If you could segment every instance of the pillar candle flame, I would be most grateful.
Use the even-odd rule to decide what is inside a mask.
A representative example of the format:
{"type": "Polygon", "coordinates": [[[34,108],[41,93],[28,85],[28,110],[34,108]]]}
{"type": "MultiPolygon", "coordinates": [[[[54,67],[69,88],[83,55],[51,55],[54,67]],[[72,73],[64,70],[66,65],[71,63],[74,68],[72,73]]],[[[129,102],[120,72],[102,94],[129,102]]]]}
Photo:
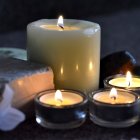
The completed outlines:
{"type": "Polygon", "coordinates": [[[60,106],[63,100],[62,94],[60,90],[57,90],[55,93],[55,97],[56,105],[60,106]]]}
{"type": "Polygon", "coordinates": [[[118,96],[117,91],[115,88],[112,88],[109,95],[111,99],[112,99],[116,100],[117,96],[118,96]]]}
{"type": "Polygon", "coordinates": [[[57,26],[64,30],[64,27],[63,16],[59,16],[57,24],[57,26]]]}
{"type": "Polygon", "coordinates": [[[132,80],[132,76],[130,72],[131,71],[127,71],[126,78],[126,82],[129,88],[131,86],[132,80]]]}

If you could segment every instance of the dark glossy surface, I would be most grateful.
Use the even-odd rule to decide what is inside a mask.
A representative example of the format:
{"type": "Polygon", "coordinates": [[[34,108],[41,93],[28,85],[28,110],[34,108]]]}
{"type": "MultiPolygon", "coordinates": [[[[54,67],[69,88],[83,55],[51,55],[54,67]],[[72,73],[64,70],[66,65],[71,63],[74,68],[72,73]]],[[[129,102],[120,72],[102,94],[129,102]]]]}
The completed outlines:
{"type": "Polygon", "coordinates": [[[78,128],[70,130],[49,130],[42,127],[38,125],[35,121],[35,119],[32,119],[25,122],[18,127],[13,131],[9,132],[0,132],[0,140],[139,140],[140,138],[140,123],[137,124],[129,128],[118,129],[106,128],[100,127],[92,123],[91,121],[87,120],[85,124],[78,128]]]}
{"type": "Polygon", "coordinates": [[[140,76],[140,65],[136,65],[133,70],[132,73],[136,75],[140,76]]]}

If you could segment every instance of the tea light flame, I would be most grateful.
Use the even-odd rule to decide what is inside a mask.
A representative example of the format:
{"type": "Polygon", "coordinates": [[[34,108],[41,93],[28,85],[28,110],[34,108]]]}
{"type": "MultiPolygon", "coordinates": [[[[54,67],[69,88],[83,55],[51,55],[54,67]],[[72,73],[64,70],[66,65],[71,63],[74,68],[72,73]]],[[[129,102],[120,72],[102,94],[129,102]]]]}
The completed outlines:
{"type": "Polygon", "coordinates": [[[64,27],[63,16],[59,16],[57,24],[57,26],[64,30],[64,27]]]}
{"type": "Polygon", "coordinates": [[[117,96],[118,96],[117,91],[115,88],[112,88],[109,95],[111,99],[112,99],[116,100],[117,96]]]}
{"type": "Polygon", "coordinates": [[[62,94],[60,90],[57,90],[55,93],[55,97],[56,105],[60,106],[63,101],[63,99],[62,94]]]}
{"type": "Polygon", "coordinates": [[[131,86],[132,80],[132,76],[130,72],[131,71],[127,71],[126,78],[126,82],[129,88],[131,86]]]}

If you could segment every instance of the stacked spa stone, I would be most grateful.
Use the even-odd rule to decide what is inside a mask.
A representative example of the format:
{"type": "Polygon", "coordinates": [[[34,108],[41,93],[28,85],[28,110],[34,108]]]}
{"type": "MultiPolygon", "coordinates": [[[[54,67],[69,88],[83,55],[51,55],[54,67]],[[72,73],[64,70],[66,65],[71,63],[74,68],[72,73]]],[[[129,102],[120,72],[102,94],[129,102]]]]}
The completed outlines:
{"type": "Polygon", "coordinates": [[[12,101],[13,106],[21,110],[27,114],[28,114],[28,116],[33,114],[34,110],[33,105],[33,100],[35,95],[40,92],[45,90],[52,89],[54,88],[53,79],[53,73],[51,69],[45,65],[41,64],[38,64],[26,61],[27,60],[22,60],[14,58],[8,58],[9,55],[5,56],[7,57],[2,56],[0,59],[0,83],[3,84],[8,83],[13,90],[14,91],[14,95],[13,102],[12,101]]]}

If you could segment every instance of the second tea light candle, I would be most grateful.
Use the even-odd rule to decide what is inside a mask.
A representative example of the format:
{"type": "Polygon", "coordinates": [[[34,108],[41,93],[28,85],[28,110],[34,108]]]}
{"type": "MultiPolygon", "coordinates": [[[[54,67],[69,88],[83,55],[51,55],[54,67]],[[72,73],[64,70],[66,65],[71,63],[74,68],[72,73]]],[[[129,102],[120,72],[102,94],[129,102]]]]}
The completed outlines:
{"type": "Polygon", "coordinates": [[[98,89],[99,82],[100,62],[100,27],[98,24],[91,22],[81,20],[77,20],[65,19],[63,24],[63,20],[61,16],[57,24],[57,19],[43,19],[29,24],[27,28],[27,32],[28,46],[27,45],[28,59],[31,61],[42,63],[46,64],[52,68],[54,72],[54,80],[56,88],[60,88],[80,90],[81,91],[88,92],[92,90],[98,89]]]}
{"type": "Polygon", "coordinates": [[[90,115],[90,119],[96,124],[100,125],[100,126],[117,128],[126,127],[132,126],[133,125],[139,121],[140,106],[140,102],[139,97],[136,93],[126,90],[117,90],[114,88],[113,87],[111,91],[108,89],[99,90],[89,94],[90,107],[89,109],[90,115]]]}
{"type": "Polygon", "coordinates": [[[104,81],[104,86],[108,88],[110,88],[114,87],[120,89],[125,89],[134,91],[140,94],[140,78],[139,76],[135,76],[131,74],[132,73],[128,71],[126,75],[123,75],[119,74],[107,77],[104,81]]]}

